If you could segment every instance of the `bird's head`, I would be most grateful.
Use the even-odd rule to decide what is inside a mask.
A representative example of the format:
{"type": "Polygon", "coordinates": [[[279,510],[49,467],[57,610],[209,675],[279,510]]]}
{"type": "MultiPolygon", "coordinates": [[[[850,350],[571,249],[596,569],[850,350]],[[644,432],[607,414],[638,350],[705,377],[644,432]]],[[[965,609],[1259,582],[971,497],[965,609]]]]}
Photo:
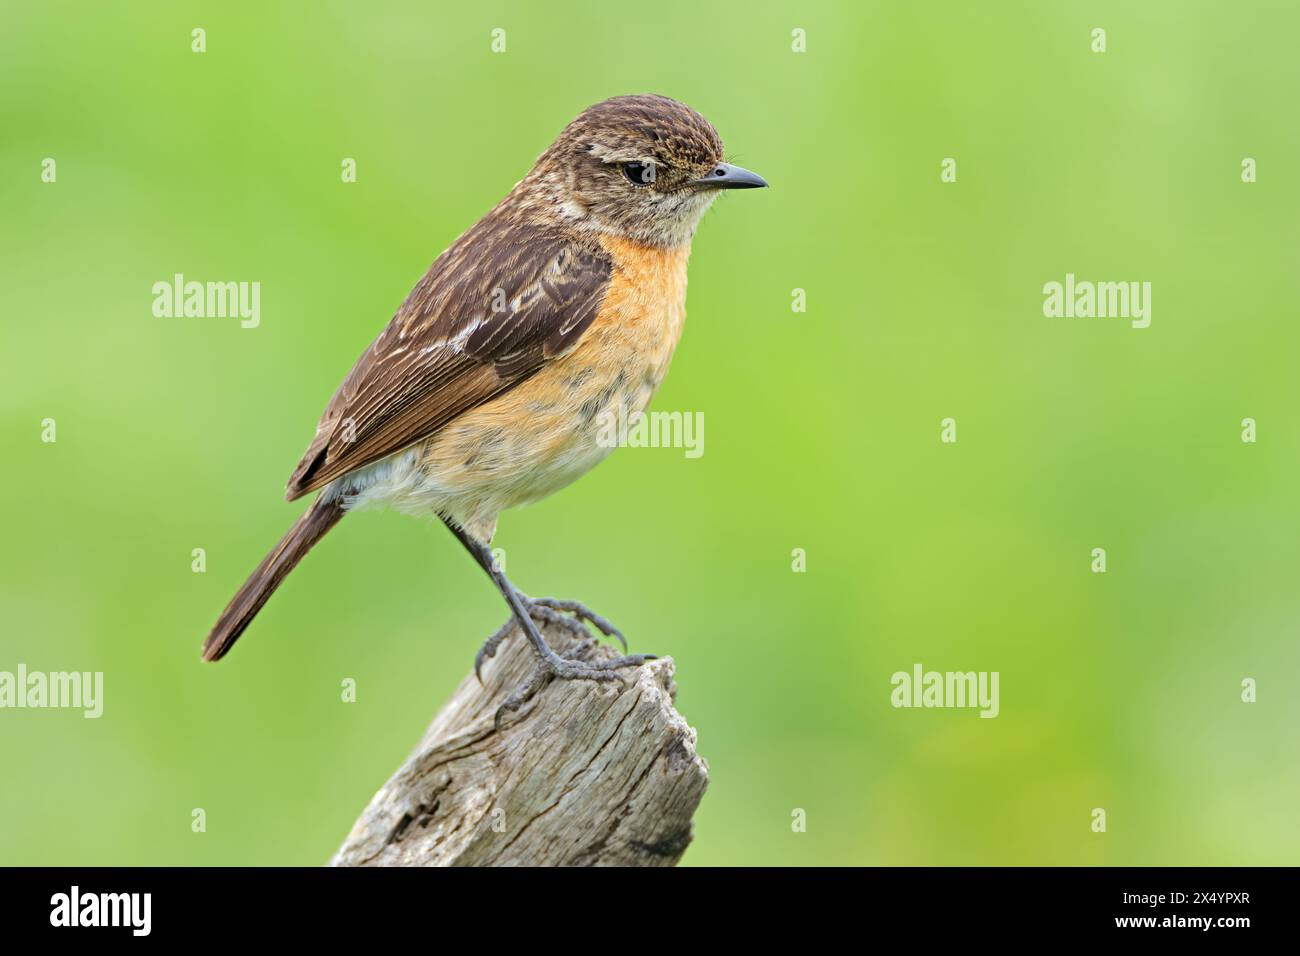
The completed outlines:
{"type": "Polygon", "coordinates": [[[540,192],[553,212],[575,227],[611,234],[658,246],[675,247],[689,242],[701,217],[722,189],[755,188],[768,185],[758,174],[724,162],[722,138],[705,118],[682,103],[654,94],[610,98],[584,110],[543,154],[521,186],[540,192]]]}

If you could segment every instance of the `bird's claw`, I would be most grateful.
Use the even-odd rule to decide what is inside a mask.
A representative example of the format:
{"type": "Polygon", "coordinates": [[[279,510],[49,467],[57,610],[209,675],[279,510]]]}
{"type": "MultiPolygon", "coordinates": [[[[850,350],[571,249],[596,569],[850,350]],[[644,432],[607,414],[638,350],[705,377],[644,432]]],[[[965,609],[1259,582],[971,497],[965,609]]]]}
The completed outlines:
{"type": "MultiPolygon", "coordinates": [[[[507,715],[518,711],[553,679],[571,680],[623,681],[622,669],[639,665],[658,658],[655,654],[628,655],[608,660],[587,660],[587,655],[597,644],[581,621],[588,621],[604,634],[624,641],[621,633],[607,620],[576,601],[563,601],[551,598],[531,599],[520,596],[527,607],[529,623],[552,624],[566,629],[578,639],[578,643],[566,649],[563,655],[556,653],[542,641],[537,661],[529,676],[512,691],[494,715],[494,726],[499,732],[507,715]]],[[[494,655],[500,645],[521,623],[513,617],[484,643],[475,660],[475,672],[482,684],[481,670],[483,662],[494,655]]]]}
{"type": "MultiPolygon", "coordinates": [[[[657,654],[637,654],[604,661],[591,662],[568,657],[559,657],[554,661],[539,659],[527,678],[513,690],[502,705],[498,708],[494,717],[494,728],[500,732],[506,716],[519,710],[553,679],[580,679],[602,681],[624,681],[624,676],[618,672],[622,668],[639,666],[645,662],[657,659],[657,654]]],[[[583,644],[571,649],[570,653],[584,653],[594,644],[589,640],[583,644]]]]}
{"type": "Polygon", "coordinates": [[[532,606],[546,608],[572,615],[579,621],[584,621],[591,624],[605,636],[615,638],[626,653],[628,646],[626,639],[620,630],[607,619],[595,612],[579,601],[548,597],[527,599],[532,606]]]}
{"type": "MultiPolygon", "coordinates": [[[[521,594],[520,598],[528,606],[529,616],[542,625],[551,624],[562,627],[581,639],[586,639],[589,633],[581,622],[588,622],[605,636],[615,638],[626,652],[628,645],[623,633],[606,618],[595,612],[579,601],[547,597],[529,598],[521,594]]],[[[519,623],[513,617],[484,642],[476,656],[474,664],[475,675],[481,686],[483,682],[481,673],[484,662],[494,656],[500,645],[519,623]]],[[[584,665],[591,670],[580,673],[562,673],[552,668],[548,673],[563,677],[584,677],[588,679],[609,679],[602,676],[588,676],[590,671],[615,669],[619,667],[639,665],[642,661],[655,659],[654,655],[634,655],[613,661],[584,665]]]]}

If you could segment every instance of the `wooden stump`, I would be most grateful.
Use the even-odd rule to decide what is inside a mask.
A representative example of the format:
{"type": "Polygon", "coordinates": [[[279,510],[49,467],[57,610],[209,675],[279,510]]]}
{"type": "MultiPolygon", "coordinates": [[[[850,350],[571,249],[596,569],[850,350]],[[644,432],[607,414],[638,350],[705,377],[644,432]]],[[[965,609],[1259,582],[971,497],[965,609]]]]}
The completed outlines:
{"type": "MultiPolygon", "coordinates": [[[[670,866],[676,864],[692,839],[692,817],[707,785],[707,764],[695,751],[696,733],[674,709],[674,661],[664,658],[621,671],[623,681],[550,680],[520,711],[496,718],[499,706],[534,669],[536,657],[516,627],[483,670],[483,687],[471,673],[435,717],[415,751],[373,798],[330,864],[335,866],[588,865],[670,866]]],[[[561,654],[589,660],[616,656],[611,648],[577,637],[573,629],[552,625],[542,628],[548,642],[561,654]]]]}

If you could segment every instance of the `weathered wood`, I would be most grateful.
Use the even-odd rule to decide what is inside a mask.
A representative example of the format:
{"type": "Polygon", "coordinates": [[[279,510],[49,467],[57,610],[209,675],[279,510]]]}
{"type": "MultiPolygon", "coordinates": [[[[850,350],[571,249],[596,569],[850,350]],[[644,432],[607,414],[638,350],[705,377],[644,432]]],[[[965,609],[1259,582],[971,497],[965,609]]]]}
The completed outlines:
{"type": "MultiPolygon", "coordinates": [[[[707,784],[707,763],[695,753],[695,732],[674,709],[673,660],[666,657],[623,672],[624,681],[552,680],[516,713],[503,713],[497,729],[497,708],[533,672],[536,658],[516,627],[483,669],[483,687],[471,673],[437,715],[414,752],[372,799],[330,864],[338,866],[541,865],[613,865],[670,866],[678,862],[692,837],[692,817],[707,784]]],[[[610,648],[577,637],[575,628],[551,624],[542,629],[549,644],[562,654],[587,659],[616,656],[610,648]]]]}

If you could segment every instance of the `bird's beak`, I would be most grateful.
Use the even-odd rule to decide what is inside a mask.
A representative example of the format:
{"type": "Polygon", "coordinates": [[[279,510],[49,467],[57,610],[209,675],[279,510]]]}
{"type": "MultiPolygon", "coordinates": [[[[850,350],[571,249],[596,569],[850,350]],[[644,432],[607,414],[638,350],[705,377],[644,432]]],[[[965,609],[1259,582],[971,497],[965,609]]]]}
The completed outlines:
{"type": "Polygon", "coordinates": [[[743,189],[768,187],[768,183],[756,173],[732,164],[723,163],[716,166],[707,176],[693,181],[694,185],[708,188],[725,189],[743,189]]]}

